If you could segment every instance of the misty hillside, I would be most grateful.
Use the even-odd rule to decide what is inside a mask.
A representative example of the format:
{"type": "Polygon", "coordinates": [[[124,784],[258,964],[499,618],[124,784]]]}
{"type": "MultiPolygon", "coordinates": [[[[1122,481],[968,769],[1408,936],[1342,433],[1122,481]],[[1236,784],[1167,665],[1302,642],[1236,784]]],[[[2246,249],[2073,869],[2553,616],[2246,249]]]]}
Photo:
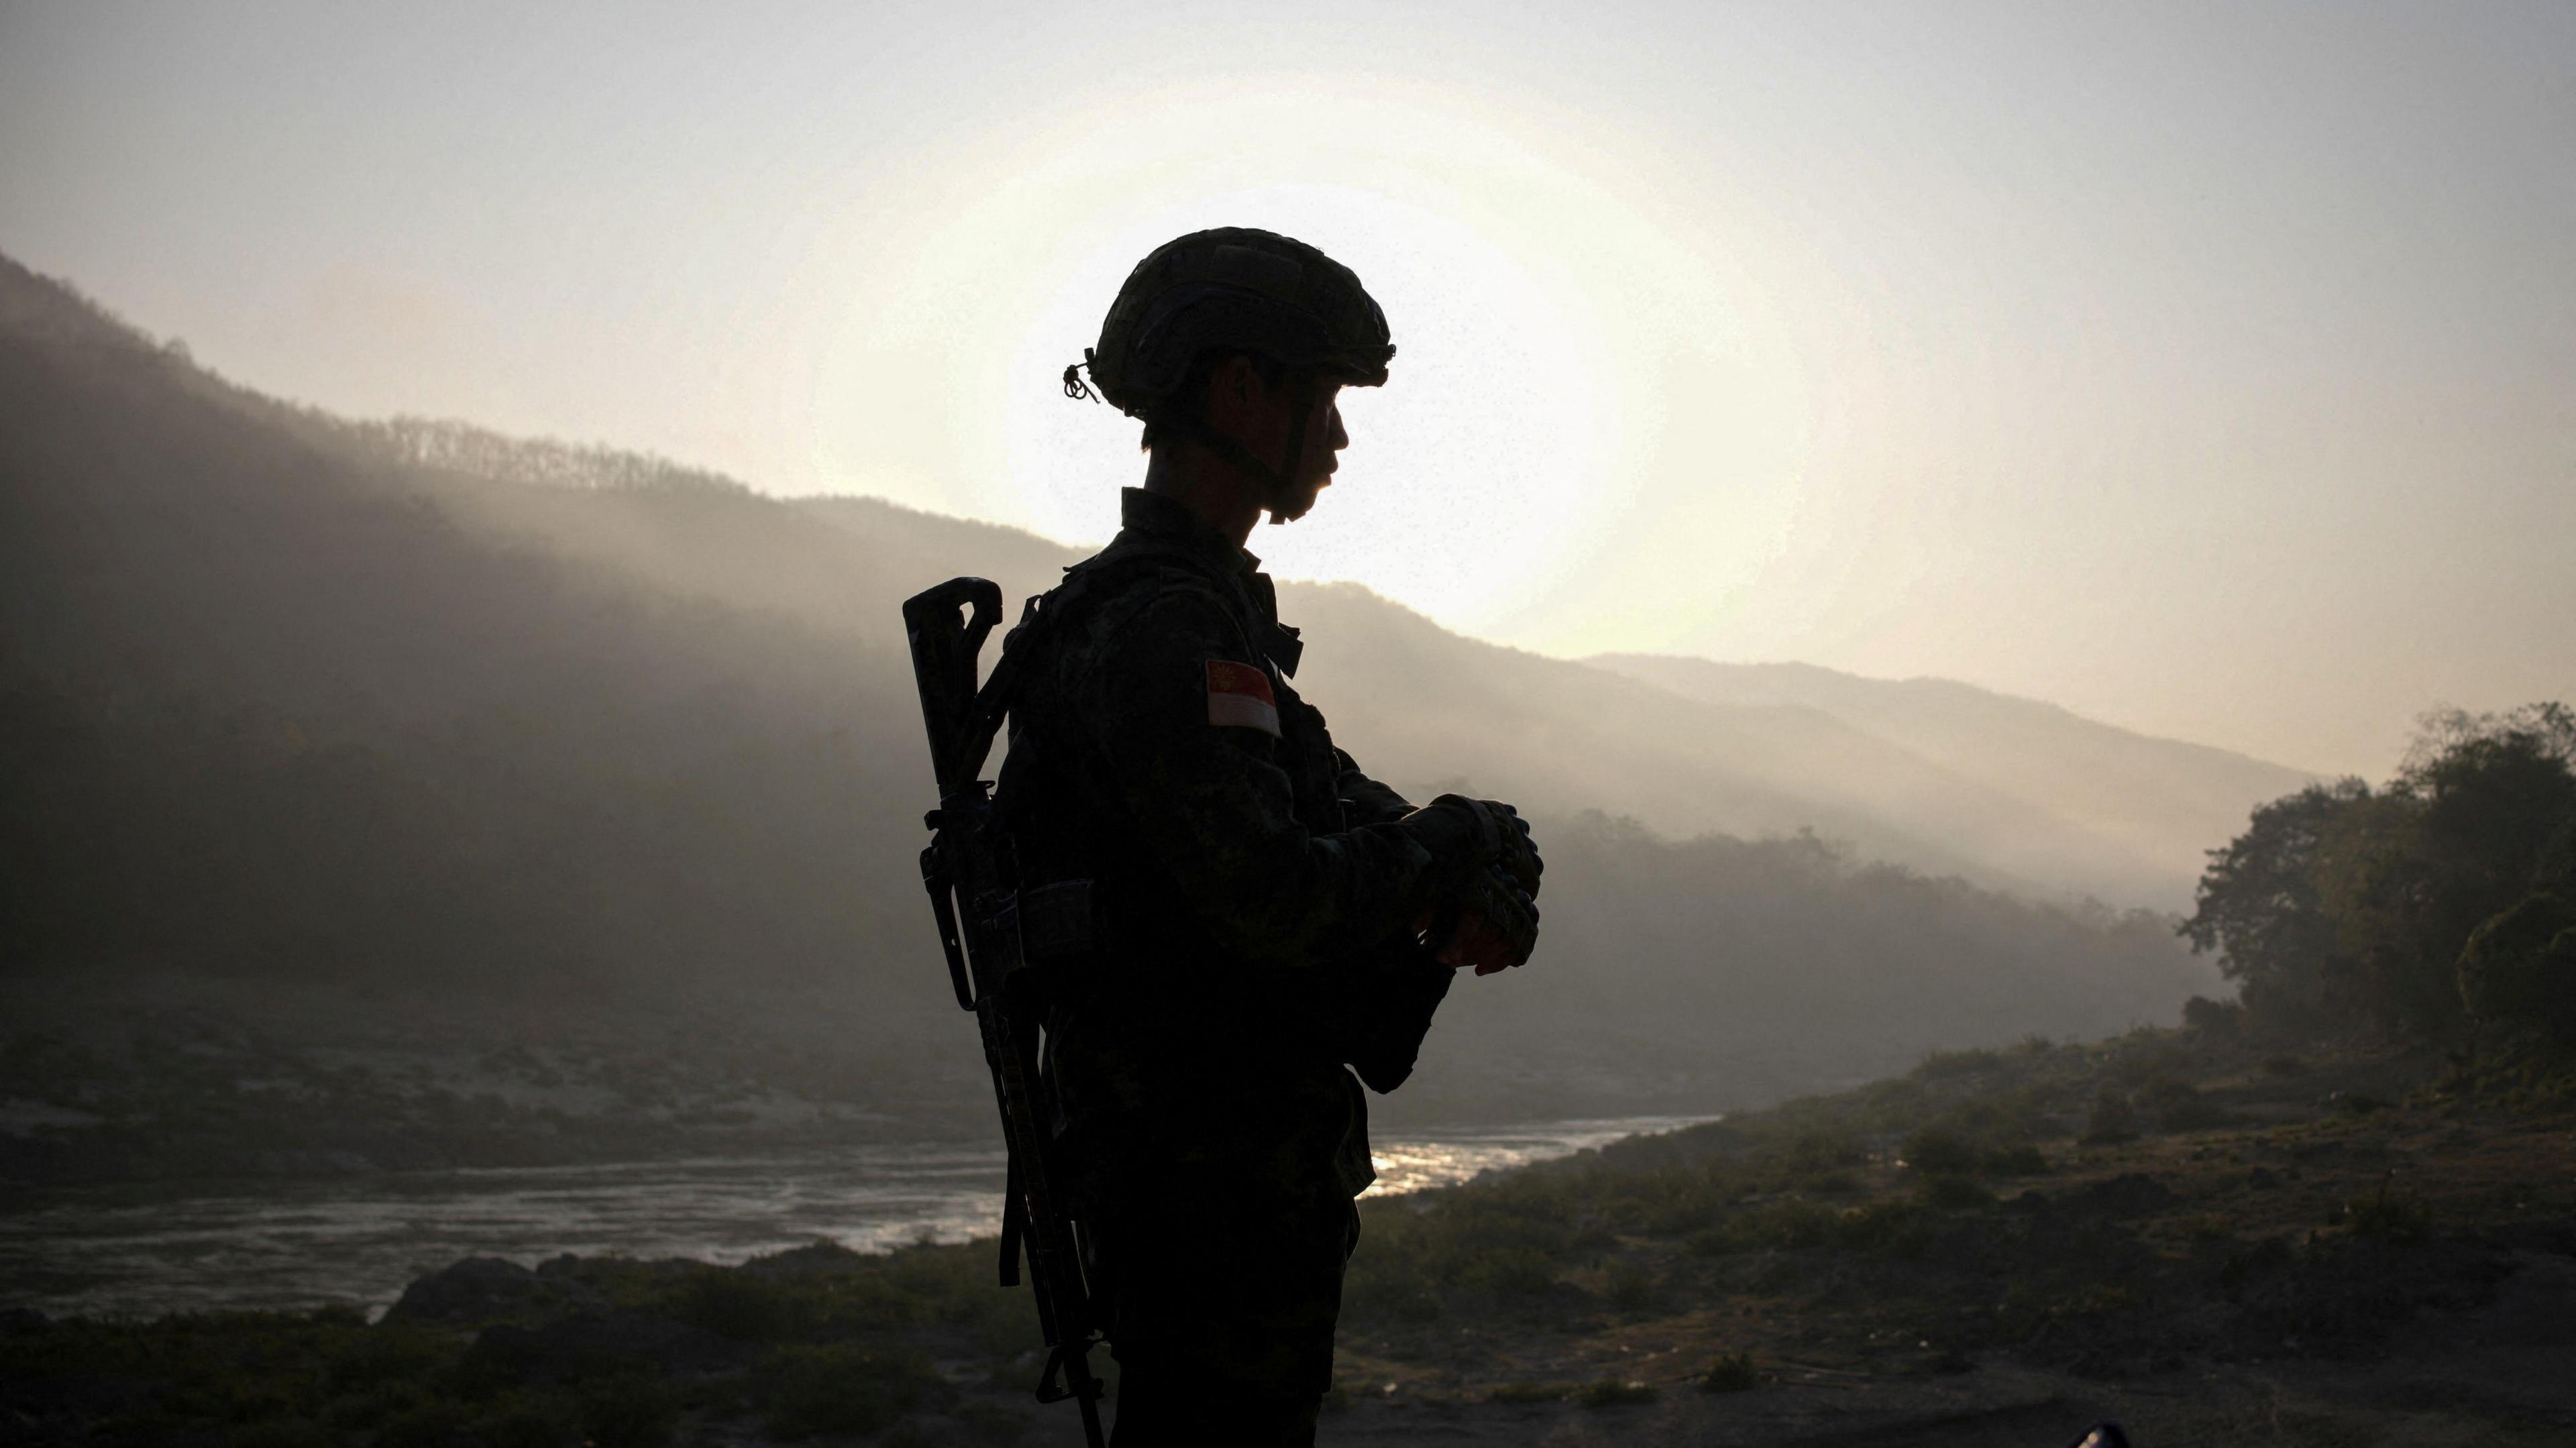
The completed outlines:
{"type": "Polygon", "coordinates": [[[1656,655],[1608,654],[1586,661],[1687,697],[1723,706],[1814,713],[1868,734],[1942,771],[2079,827],[2137,856],[2176,869],[2185,883],[2197,876],[2202,852],[2241,829],[2250,805],[2297,791],[2316,779],[2300,771],[2207,746],[2151,737],[2076,716],[2061,707],[1940,679],[1876,680],[1802,664],[1733,664],[1656,655]]]}
{"type": "MultiPolygon", "coordinates": [[[[912,1040],[947,997],[913,867],[928,772],[893,604],[931,580],[977,570],[1021,596],[1071,556],[1027,535],[858,500],[782,502],[648,458],[498,437],[456,424],[351,423],[234,388],[41,279],[0,262],[0,924],[10,978],[62,978],[138,967],[580,1004],[667,994],[704,1004],[801,989],[857,1005],[859,1034],[912,1040]]],[[[1302,679],[1355,753],[1416,789],[1462,778],[1527,804],[1549,832],[1549,938],[1532,969],[1459,995],[1440,1043],[1459,1070],[1426,1072],[1407,1109],[1498,1109],[1506,1091],[1551,1101],[1705,1100],[1712,1083],[1753,1094],[2032,1030],[2085,1034],[2162,1016],[2210,979],[2156,918],[2014,900],[1922,868],[2063,888],[2141,866],[2011,796],[1817,712],[1714,705],[1598,670],[1465,641],[1356,588],[1291,588],[1283,605],[1316,641],[1302,679]],[[2069,870],[2044,875],[2026,837],[2054,841],[2069,870]]]]}
{"type": "MultiPolygon", "coordinates": [[[[1282,613],[1308,630],[1301,685],[1383,776],[1423,794],[1465,782],[1544,814],[1596,809],[1635,818],[1670,836],[1823,834],[1868,857],[2027,892],[2175,909],[2186,903],[2204,851],[2259,802],[2298,787],[2307,776],[2219,751],[2151,739],[1958,685],[1931,686],[1994,702],[1995,744],[1978,753],[1977,717],[1936,693],[1910,713],[1902,699],[1875,712],[1764,698],[1706,698],[1692,676],[1554,660],[1461,637],[1356,585],[1283,584],[1282,613]],[[2045,775],[1998,766],[2028,756],[2045,775]]],[[[894,647],[901,598],[942,577],[968,571],[1000,581],[1013,608],[1081,552],[1022,532],[855,498],[769,499],[720,480],[666,470],[638,485],[618,478],[641,459],[506,440],[452,424],[407,422],[355,430],[401,457],[455,471],[442,499],[460,520],[689,595],[791,616],[812,627],[894,647]],[[593,486],[542,485],[565,475],[593,486]]]]}

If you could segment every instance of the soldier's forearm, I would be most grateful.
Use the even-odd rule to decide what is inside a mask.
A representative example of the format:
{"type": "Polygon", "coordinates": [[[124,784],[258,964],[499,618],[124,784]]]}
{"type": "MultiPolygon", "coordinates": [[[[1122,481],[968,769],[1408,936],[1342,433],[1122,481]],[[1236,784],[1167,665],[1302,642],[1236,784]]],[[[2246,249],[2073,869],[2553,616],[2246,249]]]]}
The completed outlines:
{"type": "Polygon", "coordinates": [[[1340,768],[1336,790],[1343,803],[1346,822],[1352,826],[1389,823],[1411,813],[1416,806],[1397,791],[1367,775],[1346,752],[1335,749],[1335,755],[1340,768]]]}
{"type": "Polygon", "coordinates": [[[1409,933],[1433,892],[1427,881],[1435,861],[1402,827],[1386,823],[1323,836],[1292,830],[1262,841],[1201,842],[1190,848],[1157,850],[1176,885],[1227,954],[1257,968],[1309,967],[1409,933]]]}

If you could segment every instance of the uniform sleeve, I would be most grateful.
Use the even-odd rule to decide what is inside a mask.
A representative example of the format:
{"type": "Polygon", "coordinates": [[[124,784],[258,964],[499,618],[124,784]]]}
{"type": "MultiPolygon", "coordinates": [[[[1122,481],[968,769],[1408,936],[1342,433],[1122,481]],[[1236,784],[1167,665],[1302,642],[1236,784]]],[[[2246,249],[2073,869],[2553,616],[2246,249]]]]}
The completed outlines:
{"type": "Polygon", "coordinates": [[[1313,833],[1295,820],[1290,776],[1278,765],[1275,707],[1265,730],[1261,709],[1242,692],[1260,663],[1216,601],[1176,589],[1122,622],[1093,655],[1094,664],[1076,685],[1122,805],[1156,863],[1227,951],[1256,966],[1309,966],[1408,932],[1435,886],[1433,856],[1400,827],[1377,820],[1339,833],[1313,833]]]}
{"type": "Polygon", "coordinates": [[[1346,751],[1336,748],[1334,752],[1338,770],[1337,793],[1344,803],[1348,817],[1354,825],[1388,823],[1413,811],[1415,805],[1392,788],[1367,775],[1346,751]]]}

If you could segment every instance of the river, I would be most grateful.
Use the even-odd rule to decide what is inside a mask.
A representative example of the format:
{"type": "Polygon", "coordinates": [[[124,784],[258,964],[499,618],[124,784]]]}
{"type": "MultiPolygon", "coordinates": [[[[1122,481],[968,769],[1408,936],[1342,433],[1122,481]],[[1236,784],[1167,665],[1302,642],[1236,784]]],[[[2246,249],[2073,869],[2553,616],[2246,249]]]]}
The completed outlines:
{"type": "MultiPolygon", "coordinates": [[[[413,1278],[470,1255],[531,1262],[560,1253],[692,1258],[727,1263],[823,1239],[866,1251],[921,1240],[955,1242],[997,1230],[1003,1167],[999,1147],[928,1143],[855,1148],[801,1156],[655,1161],[563,1167],[442,1171],[247,1185],[198,1193],[105,1188],[59,1194],[30,1209],[0,1214],[0,1304],[61,1315],[153,1315],[181,1311],[351,1305],[380,1310],[413,1278]]],[[[1425,1133],[1377,1144],[1378,1195],[1449,1185],[1488,1170],[1558,1157],[1641,1132],[1666,1131],[1700,1118],[1649,1117],[1555,1122],[1425,1133]]]]}

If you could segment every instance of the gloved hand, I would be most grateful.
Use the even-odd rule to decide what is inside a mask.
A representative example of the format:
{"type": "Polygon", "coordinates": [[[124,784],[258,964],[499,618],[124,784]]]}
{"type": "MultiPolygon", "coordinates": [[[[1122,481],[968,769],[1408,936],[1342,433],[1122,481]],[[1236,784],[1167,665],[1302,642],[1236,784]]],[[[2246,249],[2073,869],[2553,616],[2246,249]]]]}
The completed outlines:
{"type": "Polygon", "coordinates": [[[1479,976],[1522,965],[1533,953],[1538,933],[1539,913],[1530,896],[1498,865],[1480,871],[1451,909],[1439,914],[1425,937],[1437,961],[1454,969],[1472,966],[1479,976]]]}
{"type": "Polygon", "coordinates": [[[1432,856],[1436,887],[1444,894],[1463,886],[1477,872],[1501,858],[1502,830],[1499,820],[1485,804],[1456,794],[1443,794],[1395,822],[1432,856]]]}
{"type": "Polygon", "coordinates": [[[1539,917],[1533,898],[1544,867],[1525,824],[1510,806],[1446,793],[1397,822],[1434,857],[1435,868],[1424,884],[1430,890],[1421,927],[1425,944],[1440,962],[1453,968],[1472,966],[1482,975],[1523,964],[1534,948],[1539,917]]]}
{"type": "Polygon", "coordinates": [[[1521,891],[1532,899],[1539,893],[1544,866],[1527,824],[1511,805],[1498,801],[1479,801],[1497,822],[1500,849],[1496,863],[1521,891]]]}
{"type": "Polygon", "coordinates": [[[1446,889],[1463,887],[1483,867],[1499,864],[1524,893],[1535,895],[1543,867],[1527,827],[1512,807],[1501,802],[1475,800],[1456,794],[1443,794],[1396,822],[1433,856],[1446,889]]]}

